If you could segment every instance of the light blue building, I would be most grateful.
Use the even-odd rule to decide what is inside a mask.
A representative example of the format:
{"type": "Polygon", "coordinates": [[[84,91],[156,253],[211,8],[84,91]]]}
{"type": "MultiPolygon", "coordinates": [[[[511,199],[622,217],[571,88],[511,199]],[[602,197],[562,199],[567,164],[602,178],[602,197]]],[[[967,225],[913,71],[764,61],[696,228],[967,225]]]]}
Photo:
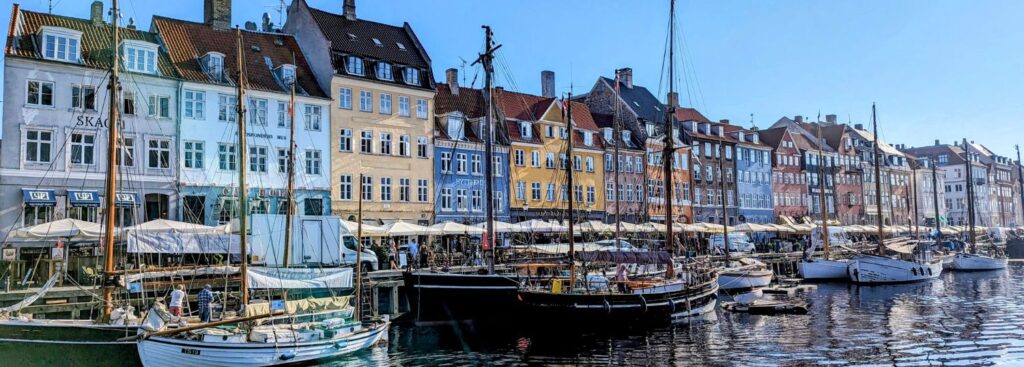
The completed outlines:
{"type": "Polygon", "coordinates": [[[738,205],[737,218],[740,223],[773,223],[775,219],[773,201],[771,147],[761,142],[756,131],[738,130],[732,133],[738,142],[736,148],[736,161],[738,205]]]}
{"type": "MultiPolygon", "coordinates": [[[[483,140],[482,125],[484,110],[481,90],[459,87],[455,76],[449,75],[449,84],[439,84],[435,102],[434,156],[435,210],[434,223],[449,221],[472,224],[483,222],[486,218],[485,202],[486,198],[485,146],[483,140]]],[[[492,176],[495,220],[509,222],[509,149],[503,138],[504,134],[496,128],[494,132],[495,143],[492,150],[493,168],[492,176]]],[[[455,69],[449,69],[448,74],[455,74],[455,69]]]]}

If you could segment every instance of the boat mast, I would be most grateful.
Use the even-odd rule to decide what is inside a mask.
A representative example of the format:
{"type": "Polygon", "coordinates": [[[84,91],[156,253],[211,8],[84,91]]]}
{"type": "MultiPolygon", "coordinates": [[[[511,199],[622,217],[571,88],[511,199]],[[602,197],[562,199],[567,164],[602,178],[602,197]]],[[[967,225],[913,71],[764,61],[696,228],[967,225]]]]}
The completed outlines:
{"type": "Polygon", "coordinates": [[[666,112],[664,132],[663,171],[665,213],[666,235],[665,246],[669,254],[674,254],[673,209],[671,200],[672,194],[672,173],[671,168],[673,161],[674,149],[674,128],[673,124],[675,111],[676,110],[674,92],[674,48],[675,0],[670,0],[669,49],[669,81],[669,93],[667,99],[668,104],[666,112]]]}
{"type": "Polygon", "coordinates": [[[240,266],[241,284],[241,303],[247,306],[249,299],[247,266],[248,267],[247,221],[248,207],[246,179],[247,156],[246,139],[246,129],[244,95],[243,55],[242,38],[240,30],[236,25],[236,52],[237,66],[236,75],[237,105],[238,147],[237,151],[239,174],[239,214],[240,248],[241,262],[240,266]]]}
{"type": "Polygon", "coordinates": [[[614,170],[614,177],[613,194],[615,198],[615,230],[614,235],[616,248],[619,248],[620,243],[621,221],[621,214],[622,209],[620,205],[621,199],[619,194],[620,176],[619,172],[621,168],[620,161],[620,142],[622,138],[621,128],[621,122],[619,116],[620,72],[616,69],[615,82],[615,102],[613,122],[614,124],[613,138],[615,142],[614,151],[614,159],[611,166],[614,170]]]}
{"type": "Polygon", "coordinates": [[[487,246],[490,250],[489,273],[494,275],[495,269],[496,255],[494,225],[493,190],[493,134],[492,130],[493,112],[493,63],[494,52],[501,46],[495,46],[492,38],[493,33],[489,25],[481,26],[485,31],[485,50],[473,64],[481,63],[485,73],[485,86],[482,92],[486,114],[482,129],[485,145],[485,198],[487,246]]]}
{"type": "MultiPolygon", "coordinates": [[[[911,186],[913,198],[912,202],[913,208],[912,224],[914,229],[914,236],[915,240],[919,239],[919,222],[918,218],[919,214],[918,201],[918,197],[916,169],[911,166],[911,176],[912,174],[911,186]]],[[[912,200],[908,196],[908,201],[912,200]]]]}
{"type": "Polygon", "coordinates": [[[1024,212],[1024,169],[1022,169],[1022,165],[1021,158],[1020,149],[1019,145],[1015,145],[1017,155],[1018,181],[1020,188],[1021,198],[1022,202],[1022,206],[1020,207],[1020,211],[1024,212]]]}
{"type": "Polygon", "coordinates": [[[575,189],[573,180],[575,161],[573,154],[573,150],[574,134],[572,120],[572,93],[570,91],[565,102],[566,106],[566,116],[565,121],[568,130],[567,153],[567,180],[569,197],[568,206],[568,229],[570,276],[570,290],[575,289],[575,259],[574,236],[574,219],[575,189]]]}
{"type": "MultiPolygon", "coordinates": [[[[293,217],[295,215],[294,194],[295,166],[295,151],[296,147],[295,140],[295,86],[297,79],[297,72],[290,82],[290,100],[289,105],[290,131],[287,175],[288,173],[287,192],[287,209],[285,222],[283,267],[289,267],[291,256],[293,217]]],[[[292,65],[296,65],[294,53],[292,53],[292,65]]]]}
{"type": "MultiPolygon", "coordinates": [[[[723,233],[723,240],[725,248],[726,267],[728,267],[728,262],[731,256],[729,235],[728,228],[727,197],[725,181],[726,178],[724,169],[725,153],[724,155],[725,148],[724,139],[719,138],[719,160],[719,184],[721,192],[721,201],[723,233]]],[[[724,126],[719,125],[719,129],[724,129],[724,126]]]]}
{"type": "Polygon", "coordinates": [[[103,296],[104,303],[102,316],[101,320],[109,320],[113,307],[113,293],[115,286],[115,253],[114,249],[116,218],[116,200],[118,165],[121,157],[117,156],[118,152],[119,112],[120,93],[119,78],[119,66],[120,62],[118,17],[119,15],[118,0],[112,0],[112,48],[113,52],[110,81],[108,87],[110,95],[110,103],[108,129],[108,153],[105,202],[106,220],[104,238],[105,252],[103,296]]]}
{"type": "Polygon", "coordinates": [[[359,182],[360,188],[357,207],[357,235],[355,275],[356,281],[354,291],[356,299],[355,302],[355,316],[357,320],[362,321],[362,266],[361,255],[363,250],[362,245],[362,229],[363,225],[362,217],[363,191],[363,180],[364,174],[359,174],[359,182]]]}
{"type": "Polygon", "coordinates": [[[877,125],[877,114],[875,105],[873,102],[872,107],[873,143],[873,151],[874,177],[876,193],[876,205],[877,223],[878,229],[877,233],[878,255],[883,257],[885,254],[882,209],[881,181],[880,170],[880,154],[879,139],[877,125]]]}
{"type": "Polygon", "coordinates": [[[975,229],[974,206],[974,190],[973,165],[971,161],[971,155],[967,140],[965,137],[963,143],[964,156],[966,171],[966,178],[967,182],[966,186],[967,202],[967,216],[969,227],[969,237],[972,254],[976,247],[975,243],[976,239],[975,229]]]}
{"type": "Polygon", "coordinates": [[[928,162],[931,167],[933,192],[933,200],[935,219],[935,226],[937,234],[937,238],[936,243],[941,243],[942,241],[941,223],[940,218],[937,179],[937,174],[936,165],[934,161],[929,158],[928,162]]]}
{"type": "Polygon", "coordinates": [[[818,149],[819,163],[818,161],[819,181],[820,203],[822,215],[822,232],[821,234],[823,242],[823,257],[827,260],[830,256],[830,237],[828,224],[829,218],[825,188],[825,174],[824,165],[825,159],[822,147],[824,143],[821,132],[822,128],[820,120],[819,120],[816,125],[818,149]]]}

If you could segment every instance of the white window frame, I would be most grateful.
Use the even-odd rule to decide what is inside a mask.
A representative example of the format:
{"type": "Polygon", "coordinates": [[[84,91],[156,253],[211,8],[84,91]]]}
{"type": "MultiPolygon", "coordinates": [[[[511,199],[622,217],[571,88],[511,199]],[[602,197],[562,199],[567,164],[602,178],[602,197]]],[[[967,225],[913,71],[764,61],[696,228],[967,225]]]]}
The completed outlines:
{"type": "Polygon", "coordinates": [[[201,141],[183,141],[183,160],[184,168],[191,169],[203,169],[205,165],[204,163],[205,155],[205,142],[201,141]]]}
{"type": "Polygon", "coordinates": [[[55,107],[55,84],[53,81],[35,80],[29,79],[26,83],[26,97],[25,102],[26,106],[45,107],[55,107]],[[48,86],[49,90],[49,103],[44,103],[44,98],[47,94],[44,91],[44,87],[48,86]],[[31,93],[32,85],[36,83],[36,93],[31,93]],[[33,96],[37,99],[35,103],[30,100],[33,96]]]}
{"type": "Polygon", "coordinates": [[[352,99],[353,97],[351,88],[339,88],[339,95],[338,99],[339,101],[339,108],[342,109],[352,110],[353,106],[353,102],[352,99]]]}
{"type": "Polygon", "coordinates": [[[81,57],[81,40],[82,32],[77,30],[48,26],[44,26],[40,28],[42,36],[40,38],[40,54],[45,59],[73,63],[80,63],[81,57]],[[63,52],[63,57],[60,56],[63,52]]]}
{"type": "Polygon", "coordinates": [[[70,145],[71,145],[69,162],[73,165],[78,166],[91,166],[95,164],[96,156],[96,134],[77,132],[72,132],[70,139],[70,145]],[[89,158],[86,162],[87,151],[89,154],[89,158]],[[87,138],[91,138],[91,142],[86,142],[87,138]],[[77,157],[78,162],[76,162],[76,152],[79,157],[77,157]],[[77,142],[76,137],[79,138],[77,142]]]}
{"type": "Polygon", "coordinates": [[[352,152],[352,129],[348,128],[343,128],[339,130],[339,152],[352,152]]]}
{"type": "Polygon", "coordinates": [[[201,120],[205,120],[205,92],[185,89],[183,92],[183,101],[184,117],[192,119],[201,120]]]}

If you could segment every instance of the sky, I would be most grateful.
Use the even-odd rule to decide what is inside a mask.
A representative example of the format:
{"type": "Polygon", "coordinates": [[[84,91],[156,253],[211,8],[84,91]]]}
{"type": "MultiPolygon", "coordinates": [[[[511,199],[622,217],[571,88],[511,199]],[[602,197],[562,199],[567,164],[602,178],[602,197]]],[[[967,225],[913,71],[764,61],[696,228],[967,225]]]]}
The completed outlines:
{"type": "MultiPolygon", "coordinates": [[[[877,103],[880,134],[886,142],[916,146],[934,144],[935,138],[946,144],[964,138],[984,144],[998,154],[1015,158],[1014,145],[1024,141],[1024,31],[1018,15],[1024,13],[1024,2],[1008,0],[955,1],[947,0],[751,0],[679,1],[677,5],[676,87],[683,105],[694,107],[713,120],[727,119],[736,124],[766,128],[783,116],[838,114],[840,122],[870,124],[872,103],[877,103]]],[[[394,25],[409,22],[432,59],[435,78],[442,83],[446,68],[459,68],[465,84],[482,85],[479,67],[469,65],[483,47],[482,23],[492,26],[496,41],[502,45],[496,65],[496,82],[507,89],[539,95],[541,70],[554,70],[558,93],[586,93],[600,76],[612,76],[615,68],[632,67],[635,82],[662,97],[668,90],[666,51],[669,7],[668,0],[527,0],[505,1],[457,0],[357,0],[357,17],[394,25]]],[[[132,17],[140,28],[148,30],[152,14],[202,22],[203,0],[120,0],[124,18],[132,17]]],[[[263,12],[268,12],[275,23],[281,23],[276,0],[235,0],[232,24],[259,23],[263,12]]],[[[52,1],[54,13],[87,18],[90,0],[22,0],[21,7],[44,12],[52,1]]],[[[343,0],[306,0],[313,7],[340,13],[343,0]]],[[[9,24],[11,2],[6,0],[0,23],[9,24]]]]}

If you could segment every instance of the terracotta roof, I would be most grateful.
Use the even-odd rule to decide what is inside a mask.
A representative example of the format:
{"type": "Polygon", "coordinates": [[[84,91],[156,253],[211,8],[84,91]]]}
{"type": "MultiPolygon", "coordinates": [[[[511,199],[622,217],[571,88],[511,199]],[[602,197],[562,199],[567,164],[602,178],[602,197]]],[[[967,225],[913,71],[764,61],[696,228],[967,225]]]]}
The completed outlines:
{"type": "MultiPolygon", "coordinates": [[[[80,50],[82,65],[99,69],[110,69],[113,56],[111,48],[113,28],[110,24],[95,26],[90,20],[36,12],[21,9],[18,4],[13,4],[11,22],[5,53],[9,56],[44,60],[38,47],[38,34],[42,26],[49,26],[70,29],[82,32],[80,50]]],[[[159,45],[160,42],[156,34],[135,29],[120,27],[119,36],[121,40],[134,40],[143,41],[159,45]]],[[[156,68],[161,76],[175,78],[179,75],[174,70],[166,53],[160,48],[156,68]]]]}
{"type": "MultiPolygon", "coordinates": [[[[494,98],[496,106],[499,108],[504,118],[511,119],[529,121],[536,121],[540,120],[548,109],[557,99],[553,97],[545,97],[496,89],[494,98]]],[[[590,111],[586,104],[572,100],[573,119],[577,128],[596,132],[598,128],[594,121],[590,111]]]]}
{"type": "Polygon", "coordinates": [[[675,111],[675,117],[677,121],[685,122],[686,121],[694,121],[701,122],[710,123],[711,121],[694,108],[682,107],[677,107],[675,111]]]}
{"type": "MultiPolygon", "coordinates": [[[[237,61],[237,38],[235,30],[220,30],[206,24],[155,16],[153,20],[153,28],[159,33],[167,48],[174,67],[183,79],[196,82],[227,85],[234,85],[237,61]],[[201,58],[211,51],[223,54],[225,78],[218,80],[209,76],[201,65],[201,58]]],[[[328,97],[318,86],[300,48],[292,36],[283,34],[258,32],[242,30],[244,62],[248,88],[271,92],[290,93],[290,89],[278,79],[275,73],[268,64],[267,57],[274,68],[284,64],[292,64],[292,55],[294,54],[298,84],[297,93],[322,98],[328,97]]]]}
{"type": "Polygon", "coordinates": [[[461,112],[469,118],[477,118],[484,115],[484,105],[482,90],[465,87],[460,87],[458,95],[452,94],[450,87],[446,84],[437,84],[437,92],[434,98],[434,112],[439,115],[457,111],[461,112]]]}
{"type": "Polygon", "coordinates": [[[543,143],[540,138],[540,132],[535,124],[531,126],[532,131],[530,139],[524,139],[520,133],[519,125],[519,121],[505,120],[506,130],[511,142],[517,142],[535,144],[541,144],[543,143]]]}
{"type": "Polygon", "coordinates": [[[760,130],[757,133],[759,134],[761,141],[765,143],[773,148],[779,148],[785,136],[786,128],[782,127],[777,127],[779,128],[775,128],[760,130]]]}

